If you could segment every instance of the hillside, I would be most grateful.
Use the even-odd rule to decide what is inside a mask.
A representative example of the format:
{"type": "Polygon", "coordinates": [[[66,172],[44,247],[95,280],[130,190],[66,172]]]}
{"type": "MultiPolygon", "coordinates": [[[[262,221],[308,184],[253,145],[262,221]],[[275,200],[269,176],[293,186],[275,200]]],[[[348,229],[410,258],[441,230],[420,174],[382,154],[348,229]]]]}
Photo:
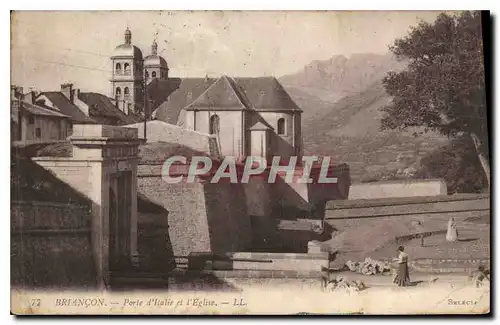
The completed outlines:
{"type": "Polygon", "coordinates": [[[342,55],[337,55],[328,60],[312,62],[296,73],[281,77],[280,81],[284,86],[291,96],[304,110],[304,120],[311,118],[324,109],[344,97],[350,95],[363,91],[374,83],[380,81],[387,71],[394,70],[396,71],[404,67],[404,63],[399,62],[389,53],[384,55],[368,53],[354,54],[348,58],[342,55]]]}
{"type": "Polygon", "coordinates": [[[348,163],[351,169],[351,176],[354,182],[358,182],[363,179],[372,178],[377,175],[402,171],[409,167],[415,167],[418,161],[434,149],[447,143],[447,139],[435,133],[430,133],[423,136],[415,137],[412,134],[415,130],[402,133],[393,131],[380,131],[380,122],[382,115],[379,109],[389,102],[389,98],[385,92],[380,81],[374,83],[365,90],[357,94],[344,97],[328,109],[323,109],[319,114],[304,121],[303,131],[304,145],[307,154],[318,154],[332,156],[335,160],[348,163]]]}
{"type": "Polygon", "coordinates": [[[380,122],[382,115],[380,108],[389,103],[390,99],[383,88],[382,79],[388,71],[398,71],[404,68],[404,63],[398,61],[390,54],[382,55],[366,53],[353,55],[349,58],[337,55],[326,61],[313,61],[295,74],[283,76],[280,80],[291,96],[304,111],[302,119],[305,154],[331,155],[336,161],[345,162],[350,165],[353,181],[358,182],[362,180],[375,179],[383,175],[408,172],[408,167],[417,167],[418,161],[434,149],[445,144],[448,140],[439,135],[432,133],[417,137],[412,136],[414,129],[403,133],[391,131],[380,131],[380,122]]]}

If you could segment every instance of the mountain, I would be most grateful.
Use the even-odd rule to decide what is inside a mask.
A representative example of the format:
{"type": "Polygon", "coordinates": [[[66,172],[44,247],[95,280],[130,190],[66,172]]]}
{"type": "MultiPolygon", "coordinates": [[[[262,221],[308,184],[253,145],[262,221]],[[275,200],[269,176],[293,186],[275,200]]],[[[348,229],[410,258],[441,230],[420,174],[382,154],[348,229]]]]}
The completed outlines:
{"type": "Polygon", "coordinates": [[[380,123],[382,116],[381,108],[391,101],[385,91],[382,82],[384,75],[389,71],[398,71],[404,68],[404,63],[397,62],[392,55],[360,54],[352,56],[348,59],[342,56],[337,56],[325,61],[313,61],[296,74],[284,76],[280,80],[291,96],[304,111],[302,123],[305,154],[326,155],[332,157],[334,161],[349,163],[353,183],[388,174],[401,174],[410,167],[418,167],[418,161],[434,149],[447,143],[447,139],[435,133],[428,133],[423,136],[415,137],[411,134],[419,129],[402,132],[380,130],[380,123]]]}
{"type": "Polygon", "coordinates": [[[320,112],[325,108],[336,102],[346,96],[358,93],[369,87],[374,83],[380,81],[388,71],[392,70],[397,71],[404,67],[404,62],[398,62],[394,56],[389,53],[384,55],[368,53],[354,54],[347,58],[342,55],[337,55],[328,60],[320,61],[313,61],[295,74],[287,75],[280,78],[280,81],[298,105],[302,107],[304,111],[303,119],[306,120],[320,112]]]}

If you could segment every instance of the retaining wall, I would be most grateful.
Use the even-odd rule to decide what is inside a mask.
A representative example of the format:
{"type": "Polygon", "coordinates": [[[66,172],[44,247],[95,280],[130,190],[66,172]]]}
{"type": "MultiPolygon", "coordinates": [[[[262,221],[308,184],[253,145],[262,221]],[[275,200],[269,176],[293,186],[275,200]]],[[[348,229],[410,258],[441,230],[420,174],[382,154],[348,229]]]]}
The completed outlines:
{"type": "Polygon", "coordinates": [[[38,202],[13,201],[11,207],[11,284],[16,287],[29,288],[92,288],[96,286],[97,282],[95,265],[92,254],[89,207],[69,204],[38,202]]]}
{"type": "Polygon", "coordinates": [[[412,180],[390,181],[382,181],[370,183],[356,184],[351,184],[349,191],[349,199],[371,199],[397,197],[414,197],[438,195],[447,195],[447,187],[445,181],[440,179],[435,180],[412,180]]]}

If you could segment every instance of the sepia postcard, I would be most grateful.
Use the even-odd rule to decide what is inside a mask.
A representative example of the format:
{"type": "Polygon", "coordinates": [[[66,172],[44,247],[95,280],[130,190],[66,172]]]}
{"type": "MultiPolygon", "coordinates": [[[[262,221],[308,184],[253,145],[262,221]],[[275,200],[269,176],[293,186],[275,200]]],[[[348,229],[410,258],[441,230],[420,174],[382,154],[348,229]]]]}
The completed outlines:
{"type": "Polygon", "coordinates": [[[490,314],[491,292],[490,139],[487,121],[492,109],[488,91],[490,84],[490,15],[484,11],[15,11],[11,12],[11,179],[11,314],[22,315],[377,315],[490,314]]]}

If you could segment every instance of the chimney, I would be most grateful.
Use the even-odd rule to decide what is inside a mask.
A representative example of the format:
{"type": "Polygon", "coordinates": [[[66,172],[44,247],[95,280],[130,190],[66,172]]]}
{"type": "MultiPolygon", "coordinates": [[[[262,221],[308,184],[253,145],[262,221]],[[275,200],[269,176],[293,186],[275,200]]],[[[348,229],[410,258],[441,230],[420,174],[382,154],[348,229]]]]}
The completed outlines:
{"type": "Polygon", "coordinates": [[[37,92],[32,88],[30,88],[28,92],[24,95],[24,100],[29,103],[34,104],[35,104],[35,100],[37,96],[37,92]]]}
{"type": "Polygon", "coordinates": [[[66,84],[61,84],[61,93],[72,103],[74,103],[74,97],[73,88],[73,84],[69,83],[64,83],[66,84]]]}
{"type": "Polygon", "coordinates": [[[23,87],[17,86],[16,89],[16,91],[18,95],[20,98],[21,99],[22,99],[23,91],[23,87]]]}
{"type": "Polygon", "coordinates": [[[11,89],[11,99],[15,99],[16,97],[16,86],[13,86],[12,84],[11,89]]]}

